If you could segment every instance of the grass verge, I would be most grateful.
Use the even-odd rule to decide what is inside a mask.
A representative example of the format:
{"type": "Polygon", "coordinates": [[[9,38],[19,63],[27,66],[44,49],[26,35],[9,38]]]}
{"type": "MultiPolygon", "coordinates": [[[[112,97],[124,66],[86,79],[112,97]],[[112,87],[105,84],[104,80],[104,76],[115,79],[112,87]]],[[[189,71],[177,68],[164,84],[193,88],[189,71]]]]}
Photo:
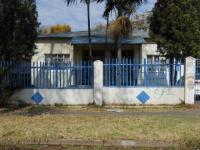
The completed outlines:
{"type": "Polygon", "coordinates": [[[35,142],[46,141],[54,139],[67,139],[100,140],[120,140],[127,139],[139,141],[161,141],[181,143],[181,145],[191,146],[196,148],[200,148],[200,117],[174,116],[114,116],[101,116],[97,117],[93,116],[53,115],[40,115],[30,116],[22,115],[4,114],[0,116],[0,139],[1,143],[6,142],[20,143],[24,143],[33,141],[35,142]]]}
{"type": "Polygon", "coordinates": [[[0,108],[0,113],[14,113],[33,114],[51,113],[55,114],[58,113],[79,112],[105,112],[109,110],[110,109],[119,109],[124,111],[125,112],[167,112],[172,111],[174,112],[191,111],[195,109],[199,109],[199,105],[178,105],[170,106],[166,105],[156,106],[113,106],[97,107],[93,105],[87,106],[69,106],[59,105],[51,106],[43,105],[37,106],[33,105],[27,106],[29,105],[25,105],[21,107],[12,106],[7,108],[0,108]]]}

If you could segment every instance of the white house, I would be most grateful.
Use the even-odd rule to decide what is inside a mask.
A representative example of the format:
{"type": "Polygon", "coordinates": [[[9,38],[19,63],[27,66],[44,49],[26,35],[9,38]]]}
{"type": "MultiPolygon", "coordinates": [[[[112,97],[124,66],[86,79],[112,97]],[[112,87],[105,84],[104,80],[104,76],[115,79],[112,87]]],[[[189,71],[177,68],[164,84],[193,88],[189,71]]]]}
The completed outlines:
{"type": "MultiPolygon", "coordinates": [[[[85,30],[81,32],[71,32],[59,34],[40,35],[36,43],[37,49],[35,50],[35,54],[32,58],[32,62],[67,62],[69,61],[73,63],[76,62],[85,61],[89,59],[88,34],[85,30]]],[[[146,58],[148,63],[158,63],[164,60],[157,51],[157,44],[153,43],[150,38],[147,32],[140,30],[134,30],[130,37],[123,39],[122,44],[122,58],[128,58],[135,59],[139,63],[143,63],[146,58]]],[[[106,47],[105,40],[105,33],[101,32],[92,32],[92,50],[93,56],[95,60],[100,60],[105,61],[106,59],[117,58],[117,51],[114,43],[112,39],[108,38],[106,47]]]]}
{"type": "Polygon", "coordinates": [[[166,60],[157,50],[157,44],[152,42],[147,32],[140,30],[135,30],[129,37],[122,40],[122,56],[126,62],[119,64],[112,61],[117,59],[117,51],[112,38],[108,38],[106,45],[105,33],[99,32],[92,32],[92,48],[94,63],[90,63],[89,58],[88,32],[73,32],[58,34],[40,35],[36,43],[37,47],[35,54],[32,58],[32,65],[27,66],[21,65],[16,80],[21,82],[22,88],[20,91],[15,92],[14,97],[27,103],[31,103],[54,104],[79,105],[85,105],[93,103],[100,105],[104,104],[109,105],[116,105],[120,104],[135,105],[145,104],[149,105],[168,104],[179,104],[184,102],[187,104],[194,104],[194,98],[195,64],[195,59],[190,57],[185,60],[185,67],[181,64],[169,64],[166,60]],[[127,64],[127,60],[136,60],[133,62],[127,64]],[[28,73],[24,74],[22,70],[28,70],[28,73]],[[105,62],[110,59],[112,63],[105,62]]]}

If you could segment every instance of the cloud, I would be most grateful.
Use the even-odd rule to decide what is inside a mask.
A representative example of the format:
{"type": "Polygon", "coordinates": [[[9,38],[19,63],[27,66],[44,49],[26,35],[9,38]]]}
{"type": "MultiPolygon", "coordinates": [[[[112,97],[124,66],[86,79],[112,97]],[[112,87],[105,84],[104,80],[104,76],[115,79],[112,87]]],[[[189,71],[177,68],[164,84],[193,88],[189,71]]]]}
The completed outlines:
{"type": "MultiPolygon", "coordinates": [[[[86,30],[87,28],[87,10],[86,5],[77,3],[78,4],[71,5],[68,7],[64,1],[65,0],[36,0],[37,7],[39,18],[38,17],[39,21],[42,25],[47,25],[62,24],[67,23],[71,25],[72,26],[72,30],[76,31],[79,30],[86,30]]],[[[102,22],[106,22],[105,21],[102,17],[103,10],[104,8],[104,4],[98,4],[92,3],[91,8],[91,25],[94,26],[98,23],[102,22]]],[[[139,9],[140,13],[146,10],[152,9],[153,6],[156,0],[148,0],[149,2],[140,8],[139,9]]]]}

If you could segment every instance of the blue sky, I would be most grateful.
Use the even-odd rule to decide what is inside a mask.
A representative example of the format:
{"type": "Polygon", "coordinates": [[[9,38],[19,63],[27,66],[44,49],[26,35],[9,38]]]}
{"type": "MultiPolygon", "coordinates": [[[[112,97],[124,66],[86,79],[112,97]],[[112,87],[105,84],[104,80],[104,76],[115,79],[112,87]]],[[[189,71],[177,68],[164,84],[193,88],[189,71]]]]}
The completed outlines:
{"type": "MultiPolygon", "coordinates": [[[[87,30],[87,15],[86,6],[82,4],[71,5],[69,8],[64,2],[64,0],[36,0],[37,7],[39,18],[39,22],[43,25],[47,25],[62,24],[67,23],[71,25],[73,31],[87,30]]],[[[91,6],[91,25],[94,26],[99,23],[102,23],[106,21],[102,18],[102,13],[104,8],[104,4],[97,4],[93,3],[91,6]]],[[[148,0],[148,3],[147,3],[139,8],[138,11],[140,13],[144,12],[146,10],[151,10],[155,4],[156,0],[148,0]]]]}

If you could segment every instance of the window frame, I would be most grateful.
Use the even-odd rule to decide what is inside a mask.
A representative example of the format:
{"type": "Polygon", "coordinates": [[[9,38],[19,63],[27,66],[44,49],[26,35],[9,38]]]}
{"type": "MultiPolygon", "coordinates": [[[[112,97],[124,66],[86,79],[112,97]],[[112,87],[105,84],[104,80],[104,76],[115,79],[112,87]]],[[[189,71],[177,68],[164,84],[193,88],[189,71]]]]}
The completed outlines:
{"type": "Polygon", "coordinates": [[[53,65],[62,64],[66,64],[70,62],[70,54],[58,54],[54,53],[56,54],[45,54],[45,62],[46,66],[47,64],[52,66],[53,65]]]}

